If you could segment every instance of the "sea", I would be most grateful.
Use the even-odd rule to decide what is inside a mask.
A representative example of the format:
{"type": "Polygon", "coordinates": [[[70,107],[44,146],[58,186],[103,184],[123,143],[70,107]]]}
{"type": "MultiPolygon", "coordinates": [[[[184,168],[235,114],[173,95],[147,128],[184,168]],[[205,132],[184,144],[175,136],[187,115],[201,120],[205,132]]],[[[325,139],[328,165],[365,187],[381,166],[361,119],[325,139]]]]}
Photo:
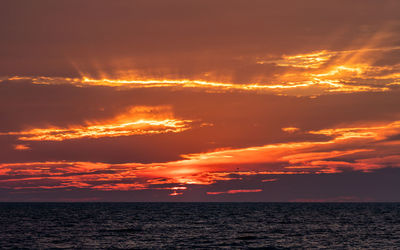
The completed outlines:
{"type": "Polygon", "coordinates": [[[400,203],[0,203],[0,249],[400,249],[400,203]]]}

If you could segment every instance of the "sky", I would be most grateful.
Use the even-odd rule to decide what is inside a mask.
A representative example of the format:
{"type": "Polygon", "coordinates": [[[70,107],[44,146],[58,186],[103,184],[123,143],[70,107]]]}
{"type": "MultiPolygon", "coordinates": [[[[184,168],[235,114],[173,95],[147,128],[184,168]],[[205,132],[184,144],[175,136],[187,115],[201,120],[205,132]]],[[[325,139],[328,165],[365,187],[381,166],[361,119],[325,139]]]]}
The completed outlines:
{"type": "Polygon", "coordinates": [[[59,0],[0,0],[0,201],[52,201],[56,202],[131,201],[179,202],[183,201],[320,202],[363,202],[400,201],[400,46],[400,0],[279,0],[59,0]]]}

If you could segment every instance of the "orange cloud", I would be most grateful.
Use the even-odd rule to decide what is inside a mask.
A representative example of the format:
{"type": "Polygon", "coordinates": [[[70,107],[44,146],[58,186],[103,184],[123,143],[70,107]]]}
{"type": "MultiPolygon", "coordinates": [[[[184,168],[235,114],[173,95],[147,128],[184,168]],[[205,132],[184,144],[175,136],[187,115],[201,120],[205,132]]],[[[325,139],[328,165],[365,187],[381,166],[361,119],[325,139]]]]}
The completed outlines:
{"type": "Polygon", "coordinates": [[[208,195],[213,195],[226,194],[230,194],[247,193],[251,193],[260,192],[264,191],[261,189],[246,189],[244,190],[230,190],[222,192],[207,192],[208,195]]]}
{"type": "Polygon", "coordinates": [[[318,131],[310,131],[311,134],[317,134],[331,136],[335,137],[336,140],[359,139],[366,139],[381,140],[391,135],[397,134],[400,129],[400,121],[394,121],[394,122],[387,124],[372,125],[360,127],[335,128],[331,129],[326,129],[318,131]]]}
{"type": "Polygon", "coordinates": [[[190,129],[189,124],[193,121],[189,120],[181,120],[174,118],[171,108],[167,106],[156,107],[140,106],[131,108],[128,112],[122,114],[112,119],[103,121],[89,121],[82,125],[77,125],[64,128],[59,127],[37,128],[16,132],[0,133],[0,135],[17,135],[19,140],[26,141],[60,141],[72,139],[87,138],[115,137],[136,135],[170,133],[177,133],[190,129]]]}
{"type": "Polygon", "coordinates": [[[278,180],[277,178],[273,178],[271,179],[265,179],[261,181],[263,182],[274,182],[278,180]]]}
{"type": "Polygon", "coordinates": [[[287,128],[282,128],[282,131],[289,133],[294,133],[300,130],[299,128],[293,127],[285,127],[287,128]]]}
{"type": "MultiPolygon", "coordinates": [[[[367,170],[385,167],[385,164],[372,164],[356,159],[360,157],[370,158],[373,154],[383,154],[386,149],[380,148],[379,143],[383,140],[389,137],[400,133],[400,122],[396,121],[391,123],[376,125],[371,125],[359,127],[339,128],[316,131],[310,131],[310,133],[331,136],[331,140],[308,142],[298,142],[292,143],[272,144],[258,147],[254,147],[234,149],[223,149],[212,152],[201,153],[197,154],[183,155],[185,159],[178,161],[162,164],[168,167],[175,167],[179,166],[189,172],[195,173],[199,171],[211,171],[216,168],[221,172],[232,172],[232,164],[235,166],[241,165],[242,170],[252,170],[254,164],[270,164],[287,165],[283,168],[302,169],[309,169],[311,166],[319,171],[325,171],[336,172],[343,167],[347,167],[362,170],[367,170]],[[340,164],[340,162],[328,160],[343,157],[352,157],[356,158],[355,163],[340,164]]],[[[260,168],[258,172],[264,172],[260,168]]],[[[387,153],[391,154],[391,150],[387,153]]]]}
{"type": "MultiPolygon", "coordinates": [[[[358,127],[335,128],[309,132],[329,136],[327,140],[321,141],[272,144],[256,147],[232,149],[218,149],[212,152],[184,155],[182,160],[167,162],[142,164],[136,163],[113,164],[85,162],[44,162],[6,163],[0,164],[0,173],[4,178],[0,182],[0,188],[59,188],[66,187],[89,188],[99,190],[128,190],[161,189],[171,190],[174,195],[180,195],[192,185],[210,185],[219,181],[235,180],[240,181],[243,177],[261,175],[280,175],[322,173],[339,173],[345,168],[361,171],[369,171],[390,166],[395,167],[400,167],[400,157],[398,153],[400,144],[392,146],[387,150],[386,139],[393,135],[400,134],[400,121],[395,121],[390,123],[374,125],[366,125],[358,127]]],[[[270,182],[277,181],[275,177],[263,180],[263,182],[270,182]]],[[[232,191],[230,193],[240,192],[232,191]]]]}
{"type": "Polygon", "coordinates": [[[278,60],[262,61],[263,60],[257,61],[258,64],[273,63],[277,64],[278,66],[289,67],[301,68],[308,69],[312,69],[319,68],[324,64],[329,61],[330,58],[334,56],[335,55],[325,50],[317,52],[315,52],[308,54],[307,54],[291,55],[293,56],[285,55],[281,57],[283,58],[278,60]]]}
{"type": "Polygon", "coordinates": [[[17,144],[19,145],[14,145],[14,149],[17,150],[28,150],[31,148],[29,146],[21,144],[17,144]]]}
{"type": "Polygon", "coordinates": [[[379,33],[367,41],[365,45],[355,49],[334,51],[330,50],[313,51],[308,53],[289,55],[282,55],[280,59],[270,60],[264,60],[259,57],[255,63],[260,64],[273,64],[286,69],[282,72],[276,74],[273,78],[258,76],[257,79],[250,80],[245,84],[232,81],[231,77],[225,75],[216,77],[225,81],[217,81],[207,74],[204,79],[157,79],[150,76],[144,77],[141,73],[116,70],[114,73],[108,74],[104,72],[98,73],[102,78],[92,78],[89,74],[81,73],[83,78],[70,81],[74,84],[93,85],[120,87],[165,87],[198,88],[216,91],[230,91],[234,90],[245,91],[255,91],[279,94],[296,95],[307,95],[324,94],[334,92],[342,92],[389,91],[394,85],[398,84],[400,72],[400,64],[396,64],[381,66],[374,64],[378,59],[388,53],[400,50],[400,46],[384,47],[379,47],[385,36],[379,33]]]}
{"type": "Polygon", "coordinates": [[[349,93],[356,92],[379,92],[392,90],[399,84],[400,64],[380,66],[374,65],[383,53],[400,50],[400,47],[383,47],[381,48],[363,48],[351,50],[337,51],[325,50],[303,54],[285,55],[275,60],[266,60],[258,59],[257,64],[274,64],[286,69],[282,72],[278,73],[273,76],[260,76],[256,79],[250,80],[246,83],[235,82],[230,76],[208,77],[199,78],[194,76],[193,79],[183,78],[162,78],[149,75],[147,76],[134,71],[111,70],[113,73],[98,72],[99,77],[93,77],[86,73],[81,72],[81,78],[70,78],[39,76],[35,77],[26,77],[17,76],[6,78],[7,81],[30,80],[35,84],[71,84],[77,86],[104,86],[120,88],[183,88],[202,89],[206,91],[222,92],[237,91],[250,91],[254,92],[303,96],[311,96],[339,92],[349,93]],[[226,79],[223,81],[215,79],[226,79]]]}

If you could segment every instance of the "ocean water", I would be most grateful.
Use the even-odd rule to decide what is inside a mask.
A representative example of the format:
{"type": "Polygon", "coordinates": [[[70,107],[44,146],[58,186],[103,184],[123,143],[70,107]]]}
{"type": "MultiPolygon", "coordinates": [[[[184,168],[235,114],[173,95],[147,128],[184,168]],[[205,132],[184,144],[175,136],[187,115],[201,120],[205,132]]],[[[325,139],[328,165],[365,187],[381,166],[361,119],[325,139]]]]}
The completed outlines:
{"type": "Polygon", "coordinates": [[[172,249],[177,248],[190,249],[194,248],[205,249],[233,248],[240,249],[262,248],[267,249],[312,248],[345,249],[364,248],[377,249],[400,249],[400,203],[395,203],[1,203],[0,208],[0,249],[58,249],[172,249]]]}

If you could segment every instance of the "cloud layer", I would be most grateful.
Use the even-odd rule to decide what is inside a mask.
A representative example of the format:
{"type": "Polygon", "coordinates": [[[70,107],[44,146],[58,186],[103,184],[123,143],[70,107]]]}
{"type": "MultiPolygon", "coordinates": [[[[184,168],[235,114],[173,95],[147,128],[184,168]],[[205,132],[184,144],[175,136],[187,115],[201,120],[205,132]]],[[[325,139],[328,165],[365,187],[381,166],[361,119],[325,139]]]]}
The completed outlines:
{"type": "Polygon", "coordinates": [[[337,0],[300,2],[285,0],[281,1],[209,0],[195,1],[173,0],[124,1],[120,0],[56,1],[38,0],[32,3],[5,0],[0,11],[0,182],[0,201],[283,201],[399,201],[397,180],[400,175],[400,17],[398,13],[400,2],[396,0],[337,0]]]}

